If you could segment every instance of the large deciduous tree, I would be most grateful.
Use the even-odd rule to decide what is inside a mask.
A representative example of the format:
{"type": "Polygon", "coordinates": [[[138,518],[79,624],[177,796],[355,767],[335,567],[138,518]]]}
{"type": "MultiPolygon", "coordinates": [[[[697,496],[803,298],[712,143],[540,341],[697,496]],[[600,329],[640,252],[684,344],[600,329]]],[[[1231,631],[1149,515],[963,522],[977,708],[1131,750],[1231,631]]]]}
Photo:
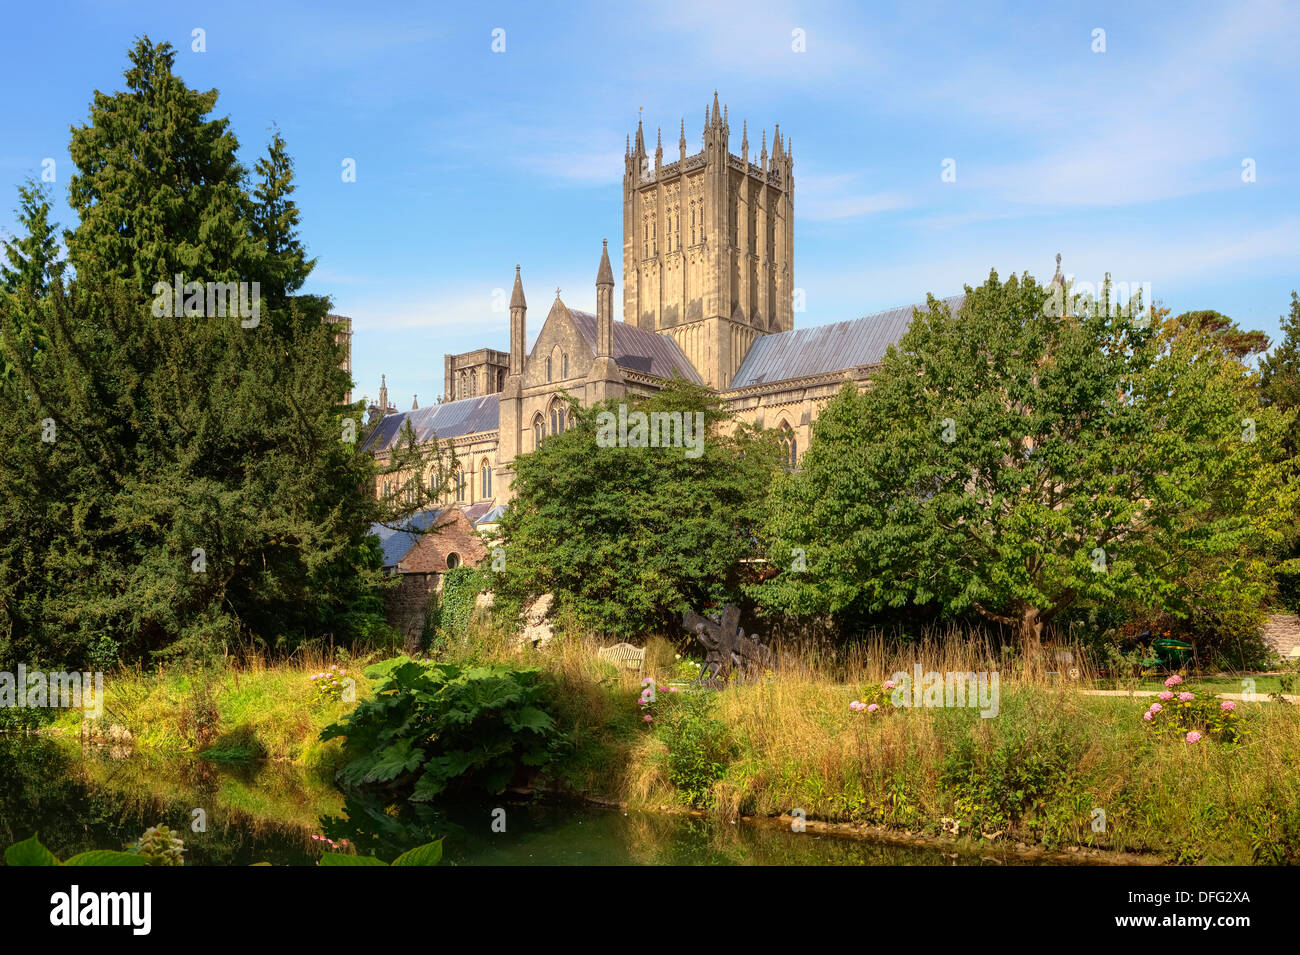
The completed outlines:
{"type": "Polygon", "coordinates": [[[506,608],[516,609],[529,597],[552,591],[560,609],[586,628],[628,636],[672,629],[683,611],[711,609],[741,596],[742,559],[754,556],[764,497],[781,459],[773,438],[737,424],[719,411],[715,401],[703,388],[676,381],[652,397],[623,401],[630,422],[627,446],[642,440],[635,430],[637,413],[701,414],[706,428],[699,457],[682,447],[620,446],[601,430],[620,410],[617,399],[586,410],[573,404],[570,428],[546,438],[541,448],[516,459],[515,496],[499,527],[505,542],[504,571],[495,578],[494,588],[506,608]]]}
{"type": "Polygon", "coordinates": [[[948,613],[974,613],[1015,628],[1029,651],[1039,647],[1044,626],[1078,601],[1186,610],[1199,596],[1189,581],[1209,577],[1217,589],[1263,576],[1262,552],[1276,541],[1285,508],[1293,505],[1296,491],[1276,466],[1276,447],[1294,418],[1259,406],[1249,371],[1209,328],[1172,322],[1161,309],[1146,317],[1103,301],[1086,309],[1044,307],[1052,297],[1029,276],[1000,282],[993,273],[983,286],[968,289],[958,315],[933,297],[888,355],[863,394],[848,384],[820,415],[801,472],[786,478],[774,490],[769,528],[774,562],[783,572],[760,591],[767,603],[788,611],[855,615],[911,604],[935,604],[948,613]],[[788,555],[799,548],[806,561],[793,566],[788,555]]]}

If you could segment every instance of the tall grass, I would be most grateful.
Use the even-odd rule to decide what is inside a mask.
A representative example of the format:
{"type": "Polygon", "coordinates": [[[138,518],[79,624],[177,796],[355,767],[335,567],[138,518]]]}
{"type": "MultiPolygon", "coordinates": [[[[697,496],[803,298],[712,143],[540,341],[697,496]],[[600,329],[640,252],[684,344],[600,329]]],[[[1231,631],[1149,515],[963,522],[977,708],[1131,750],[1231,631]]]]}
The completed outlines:
{"type": "MultiPolygon", "coordinates": [[[[1242,744],[1162,742],[1149,737],[1141,717],[1145,704],[1130,698],[1089,695],[1095,675],[1080,647],[1055,646],[1030,661],[956,628],[905,641],[873,633],[846,647],[783,647],[775,671],[754,682],[733,685],[716,694],[715,714],[729,729],[737,754],[713,786],[708,805],[720,816],[781,815],[801,808],[808,817],[931,834],[948,832],[984,847],[1020,842],[1050,847],[1081,846],[1155,854],[1169,862],[1300,862],[1300,707],[1281,703],[1239,704],[1248,735],[1242,744]],[[999,715],[986,719],[970,708],[900,708],[860,714],[847,703],[899,672],[910,674],[917,663],[924,672],[999,672],[1001,697],[999,715]]],[[[574,751],[561,770],[562,782],[575,789],[644,808],[687,804],[669,780],[664,737],[641,723],[637,708],[638,674],[617,671],[594,657],[600,642],[587,635],[559,636],[545,652],[516,648],[508,638],[481,645],[472,637],[459,652],[545,667],[556,684],[561,722],[574,738],[574,751]]],[[[653,637],[646,652],[650,675],[662,683],[672,678],[674,647],[653,637]]]]}

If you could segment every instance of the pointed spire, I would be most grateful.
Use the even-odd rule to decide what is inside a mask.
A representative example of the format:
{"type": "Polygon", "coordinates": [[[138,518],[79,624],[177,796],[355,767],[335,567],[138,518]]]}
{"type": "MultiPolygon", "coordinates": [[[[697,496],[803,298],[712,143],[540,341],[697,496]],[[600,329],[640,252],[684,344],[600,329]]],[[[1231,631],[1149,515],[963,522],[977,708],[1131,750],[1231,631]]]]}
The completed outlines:
{"type": "Polygon", "coordinates": [[[386,375],[381,375],[381,386],[379,392],[379,412],[381,416],[386,415],[388,411],[388,396],[386,384],[386,375]]]}
{"type": "Polygon", "coordinates": [[[747,129],[747,120],[742,120],[742,139],[741,150],[742,158],[747,165],[750,160],[748,148],[747,129]]]}
{"type": "Polygon", "coordinates": [[[639,116],[638,121],[638,125],[635,142],[635,154],[642,155],[645,153],[642,122],[639,116]]]}
{"type": "Polygon", "coordinates": [[[728,110],[727,105],[723,104],[723,121],[722,125],[725,127],[729,126],[728,114],[728,110]]]}
{"type": "Polygon", "coordinates": [[[602,239],[603,247],[596,282],[597,286],[607,285],[612,287],[614,284],[614,280],[607,249],[607,239],[602,239]]]}
{"type": "Polygon", "coordinates": [[[1056,255],[1056,270],[1052,280],[1052,284],[1057,284],[1064,285],[1064,279],[1061,268],[1062,255],[1058,252],[1056,255]]]}
{"type": "Polygon", "coordinates": [[[516,265],[516,275],[509,307],[512,309],[517,308],[526,308],[526,302],[522,286],[520,272],[520,266],[516,265]]]}
{"type": "Polygon", "coordinates": [[[715,88],[712,111],[713,121],[716,126],[718,123],[720,109],[717,89],[715,88]]]}
{"type": "Polygon", "coordinates": [[[412,410],[418,410],[418,394],[414,394],[413,399],[412,410]]]}
{"type": "Polygon", "coordinates": [[[625,159],[629,157],[631,154],[630,133],[626,138],[625,151],[625,159]]]}

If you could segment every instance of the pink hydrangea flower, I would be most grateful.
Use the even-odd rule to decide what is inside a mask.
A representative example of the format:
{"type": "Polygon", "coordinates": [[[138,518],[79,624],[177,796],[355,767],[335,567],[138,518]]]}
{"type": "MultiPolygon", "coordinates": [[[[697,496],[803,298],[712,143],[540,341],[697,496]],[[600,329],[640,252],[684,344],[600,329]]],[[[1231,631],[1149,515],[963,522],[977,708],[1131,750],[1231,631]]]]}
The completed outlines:
{"type": "Polygon", "coordinates": [[[856,711],[860,711],[866,709],[865,704],[859,701],[855,700],[849,704],[850,709],[856,711]]]}
{"type": "Polygon", "coordinates": [[[1174,695],[1171,691],[1166,690],[1159,693],[1158,695],[1160,700],[1167,701],[1172,699],[1174,695]]]}
{"type": "Polygon", "coordinates": [[[649,713],[643,716],[643,721],[647,722],[651,722],[653,718],[649,713]]]}
{"type": "Polygon", "coordinates": [[[1181,702],[1191,702],[1194,698],[1194,694],[1190,692],[1181,692],[1178,697],[1181,702]]]}
{"type": "Polygon", "coordinates": [[[1189,731],[1186,736],[1186,741],[1189,743],[1195,743],[1200,741],[1202,737],[1200,733],[1196,731],[1189,731]]]}
{"type": "Polygon", "coordinates": [[[885,689],[893,689],[897,687],[897,682],[890,680],[883,682],[882,687],[885,689]]]}
{"type": "Polygon", "coordinates": [[[1232,701],[1223,701],[1221,704],[1221,709],[1226,711],[1230,711],[1236,709],[1236,703],[1232,701]]]}
{"type": "Polygon", "coordinates": [[[669,692],[675,693],[680,692],[678,687],[672,686],[674,687],[669,687],[669,692]]]}
{"type": "Polygon", "coordinates": [[[1160,703],[1152,703],[1150,709],[1150,713],[1157,713],[1162,711],[1163,707],[1160,703]]]}
{"type": "Polygon", "coordinates": [[[1147,721],[1153,720],[1154,714],[1150,711],[1143,714],[1143,719],[1147,721]]]}
{"type": "Polygon", "coordinates": [[[1183,678],[1179,675],[1176,674],[1171,676],[1166,680],[1164,685],[1167,687],[1172,687],[1180,684],[1183,682],[1183,678]]]}
{"type": "Polygon", "coordinates": [[[641,681],[643,686],[654,684],[655,680],[651,677],[646,677],[641,681]]]}
{"type": "Polygon", "coordinates": [[[879,709],[878,704],[872,703],[866,707],[868,712],[874,712],[879,709]]]}

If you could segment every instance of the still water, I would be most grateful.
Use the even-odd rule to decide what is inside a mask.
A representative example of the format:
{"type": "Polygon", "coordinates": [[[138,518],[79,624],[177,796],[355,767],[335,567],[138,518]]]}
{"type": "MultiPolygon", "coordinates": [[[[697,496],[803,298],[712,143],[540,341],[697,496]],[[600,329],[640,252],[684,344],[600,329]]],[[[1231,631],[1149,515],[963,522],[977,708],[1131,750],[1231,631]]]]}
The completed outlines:
{"type": "Polygon", "coordinates": [[[977,856],[952,858],[937,850],[894,846],[749,824],[730,824],[689,817],[503,798],[474,804],[432,807],[342,793],[330,781],[294,767],[274,763],[221,765],[193,758],[157,758],[107,747],[83,747],[44,737],[0,734],[0,849],[38,832],[42,842],[62,859],[89,849],[121,849],[152,825],[164,822],[184,839],[186,865],[247,865],[258,861],[281,865],[315,865],[328,840],[389,861],[409,848],[444,836],[444,864],[474,865],[983,865],[977,856]],[[202,818],[206,831],[193,832],[193,821],[202,818]]]}

